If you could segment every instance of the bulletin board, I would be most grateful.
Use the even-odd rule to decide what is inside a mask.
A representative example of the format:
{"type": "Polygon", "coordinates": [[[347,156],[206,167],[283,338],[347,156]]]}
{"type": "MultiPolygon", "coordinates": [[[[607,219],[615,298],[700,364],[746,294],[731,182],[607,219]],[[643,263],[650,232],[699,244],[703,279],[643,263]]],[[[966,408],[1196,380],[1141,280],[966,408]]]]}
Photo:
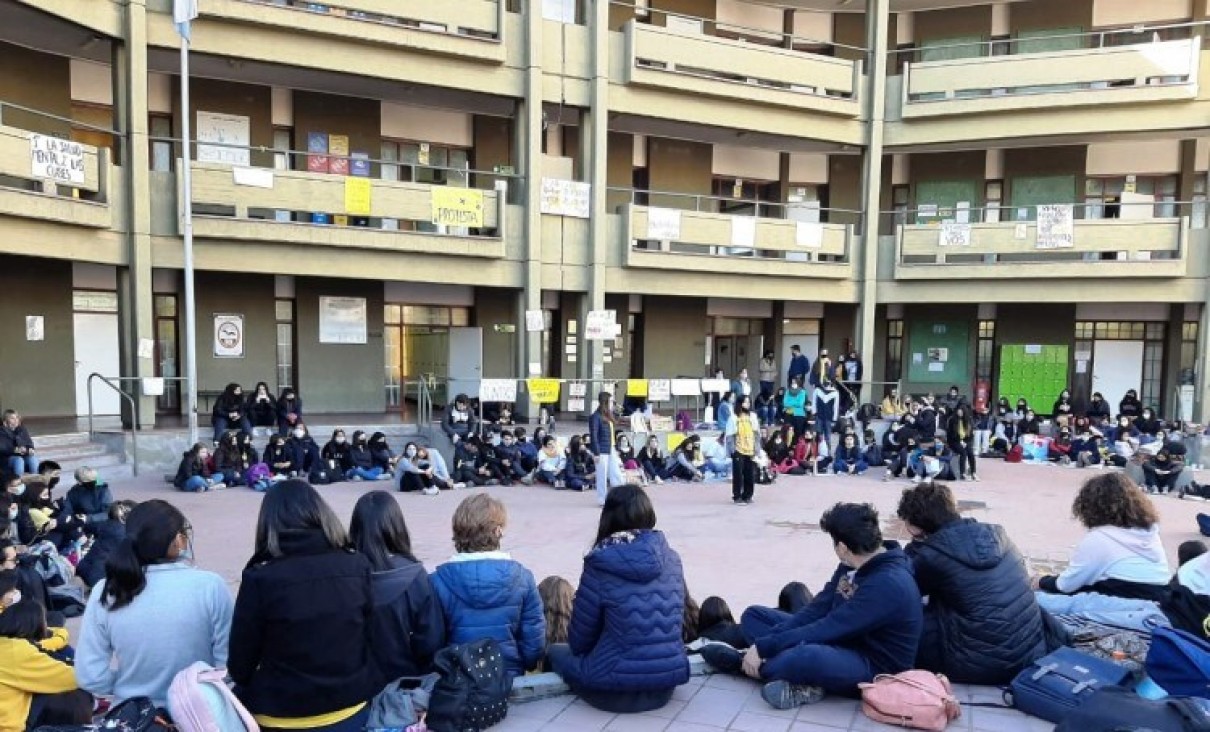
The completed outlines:
{"type": "Polygon", "coordinates": [[[996,395],[1007,397],[1014,408],[1017,399],[1023,397],[1038,414],[1049,414],[1054,402],[1062,390],[1068,388],[1069,347],[1065,345],[1030,344],[1026,345],[1002,345],[1000,351],[999,379],[996,388],[996,395]]]}
{"type": "Polygon", "coordinates": [[[908,381],[913,383],[962,384],[969,382],[969,323],[962,321],[946,321],[925,319],[911,322],[905,357],[908,381]]]}

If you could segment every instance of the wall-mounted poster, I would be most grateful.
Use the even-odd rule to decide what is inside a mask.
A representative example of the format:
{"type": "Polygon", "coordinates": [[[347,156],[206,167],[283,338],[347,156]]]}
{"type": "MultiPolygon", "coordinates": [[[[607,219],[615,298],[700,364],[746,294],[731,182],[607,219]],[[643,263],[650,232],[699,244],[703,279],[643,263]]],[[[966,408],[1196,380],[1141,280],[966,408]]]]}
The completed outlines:
{"type": "Polygon", "coordinates": [[[246,167],[250,166],[250,118],[246,116],[225,114],[198,110],[195,138],[197,143],[196,154],[197,161],[246,167]],[[216,143],[210,145],[203,143],[216,143]]]}
{"type": "Polygon", "coordinates": [[[319,342],[329,344],[365,344],[367,340],[367,321],[368,311],[366,298],[344,297],[319,297],[319,342]]]}
{"type": "Polygon", "coordinates": [[[214,314],[214,333],[213,354],[215,358],[243,358],[245,354],[244,335],[244,316],[240,314],[219,314],[214,314]]]}

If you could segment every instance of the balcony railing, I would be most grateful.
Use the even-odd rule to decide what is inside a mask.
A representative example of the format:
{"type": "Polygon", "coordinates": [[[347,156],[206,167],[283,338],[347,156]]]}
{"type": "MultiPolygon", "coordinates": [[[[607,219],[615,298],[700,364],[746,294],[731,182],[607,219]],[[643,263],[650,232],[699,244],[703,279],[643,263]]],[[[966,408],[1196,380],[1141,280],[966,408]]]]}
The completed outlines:
{"type": "Polygon", "coordinates": [[[1105,47],[987,57],[978,57],[905,64],[903,74],[903,118],[918,118],[1038,107],[1073,106],[1169,101],[1196,97],[1201,46],[1200,37],[1186,39],[1105,47]]]}
{"type": "Polygon", "coordinates": [[[507,196],[503,190],[483,190],[418,183],[378,180],[373,178],[192,162],[194,231],[198,238],[241,240],[499,258],[506,252],[503,235],[507,196]],[[443,215],[443,200],[451,196],[457,199],[443,215]],[[470,212],[481,204],[481,223],[470,212]]]}
{"type": "Polygon", "coordinates": [[[825,112],[855,118],[860,114],[858,99],[862,69],[861,63],[800,51],[774,47],[668,27],[656,26],[631,20],[624,26],[626,54],[623,83],[749,102],[825,112]]]}
{"type": "Polygon", "coordinates": [[[1051,236],[1049,231],[1040,236],[1038,224],[1032,221],[993,223],[900,225],[896,227],[895,278],[902,280],[1058,278],[1097,277],[1180,277],[1186,275],[1189,218],[1097,219],[1071,221],[1070,238],[1051,236]]]}
{"type": "Polygon", "coordinates": [[[684,271],[719,272],[765,275],[793,275],[840,279],[852,277],[851,249],[852,231],[848,225],[763,218],[627,204],[621,208],[626,266],[684,271]]]}
{"type": "Polygon", "coordinates": [[[502,64],[505,59],[503,44],[504,0],[458,0],[454,2],[433,2],[429,0],[333,0],[322,2],[299,0],[199,0],[200,16],[265,25],[277,25],[297,31],[337,36],[359,41],[406,47],[425,52],[464,57],[502,64]]]}
{"type": "Polygon", "coordinates": [[[111,170],[107,159],[108,151],[0,124],[0,215],[43,220],[91,228],[110,228],[115,224],[108,198],[111,170]]]}

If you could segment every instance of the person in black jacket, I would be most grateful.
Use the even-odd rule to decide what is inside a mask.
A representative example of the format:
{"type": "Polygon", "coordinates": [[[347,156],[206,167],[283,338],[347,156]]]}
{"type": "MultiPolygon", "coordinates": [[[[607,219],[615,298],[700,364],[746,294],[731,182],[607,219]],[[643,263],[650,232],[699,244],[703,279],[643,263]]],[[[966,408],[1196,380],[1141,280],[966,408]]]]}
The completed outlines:
{"type": "Polygon", "coordinates": [[[34,444],[29,432],[22,423],[20,416],[15,410],[4,410],[2,423],[0,423],[0,469],[6,468],[8,472],[18,475],[25,473],[38,473],[39,465],[34,444]]]}
{"type": "Polygon", "coordinates": [[[371,654],[377,675],[376,687],[380,688],[399,677],[424,675],[430,671],[433,657],[446,643],[443,614],[424,566],[412,553],[409,530],[399,505],[390,494],[383,491],[373,491],[362,496],[355,505],[350,527],[350,535],[354,547],[370,561],[374,609],[370,621],[371,654]]]}
{"type": "Polygon", "coordinates": [[[1105,401],[1101,392],[1094,392],[1091,397],[1090,402],[1086,411],[1086,415],[1093,425],[1099,426],[1109,422],[1111,415],[1109,404],[1105,401]]]}
{"type": "Polygon", "coordinates": [[[321,469],[323,465],[318,445],[309,433],[305,424],[300,420],[294,424],[286,443],[287,448],[293,452],[293,463],[300,476],[309,476],[321,469]]]}
{"type": "Polygon", "coordinates": [[[245,411],[246,407],[245,398],[240,385],[236,383],[229,383],[215,402],[212,413],[212,423],[214,431],[213,441],[217,446],[225,432],[229,429],[237,429],[247,432],[252,432],[252,426],[245,411]]]}
{"type": "Polygon", "coordinates": [[[340,429],[335,429],[331,438],[322,449],[321,456],[330,471],[344,476],[352,469],[353,465],[351,455],[351,448],[347,441],[345,432],[340,429]]]}
{"type": "Polygon", "coordinates": [[[295,424],[302,419],[303,411],[302,399],[293,388],[287,388],[282,391],[277,403],[277,415],[278,431],[280,435],[287,436],[295,424]]]}
{"type": "Polygon", "coordinates": [[[927,598],[923,630],[916,667],[947,675],[953,682],[986,685],[1008,684],[1020,670],[1047,652],[1042,612],[1037,603],[1020,553],[1002,527],[960,517],[952,491],[944,484],[928,482],[903,491],[897,514],[914,540],[905,549],[912,561],[916,580],[922,596],[927,598]]]}
{"type": "Polygon", "coordinates": [[[269,488],[262,503],[258,519],[254,554],[243,573],[232,620],[228,669],[238,698],[265,728],[344,730],[362,730],[368,715],[367,702],[380,690],[371,657],[369,619],[374,613],[370,560],[352,550],[348,537],[337,516],[312,487],[302,480],[285,480],[269,488]]]}
{"type": "Polygon", "coordinates": [[[1141,402],[1135,389],[1129,389],[1119,404],[1118,414],[1133,419],[1140,416],[1143,408],[1141,402]]]}
{"type": "Polygon", "coordinates": [[[107,559],[118,547],[126,536],[125,526],[127,514],[137,505],[134,501],[123,500],[113,503],[109,508],[106,520],[94,524],[89,528],[93,538],[91,546],[78,565],[76,574],[87,586],[92,587],[105,578],[105,567],[107,559]]]}
{"type": "Polygon", "coordinates": [[[257,382],[255,391],[248,396],[245,408],[245,412],[253,427],[261,427],[272,428],[277,426],[277,401],[270,391],[266,382],[257,382]]]}
{"type": "Polygon", "coordinates": [[[953,454],[956,465],[955,475],[960,480],[967,480],[978,481],[976,470],[976,454],[974,448],[974,427],[968,407],[961,403],[949,417],[946,427],[946,442],[953,454]]]}

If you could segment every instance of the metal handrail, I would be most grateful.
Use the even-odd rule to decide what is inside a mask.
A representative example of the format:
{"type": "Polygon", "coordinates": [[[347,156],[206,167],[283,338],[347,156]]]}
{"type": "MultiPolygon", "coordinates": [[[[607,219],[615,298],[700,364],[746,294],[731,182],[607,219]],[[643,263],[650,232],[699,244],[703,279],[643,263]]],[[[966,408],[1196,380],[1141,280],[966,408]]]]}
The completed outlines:
{"type": "Polygon", "coordinates": [[[71,127],[123,137],[125,133],[119,130],[93,125],[69,118],[22,105],[0,100],[0,123],[2,123],[4,109],[8,108],[53,120],[70,124],[71,127]]]}
{"type": "MultiPolygon", "coordinates": [[[[1151,25],[1139,25],[1126,28],[1118,28],[1095,31],[1089,31],[1021,38],[1003,38],[950,44],[932,45],[926,47],[916,46],[906,48],[888,49],[888,55],[914,54],[924,51],[933,51],[945,49],[970,48],[987,48],[987,56],[992,56],[992,49],[999,45],[1009,45],[1034,42],[1048,42],[1056,39],[1075,38],[1098,38],[1098,45],[1090,48],[1105,48],[1105,37],[1117,35],[1137,35],[1164,30],[1183,28],[1193,29],[1210,25],[1210,21],[1189,21],[1191,22],[1151,25]]],[[[1145,41],[1141,43],[1151,43],[1159,41],[1145,41]]]]}
{"type": "MultiPolygon", "coordinates": [[[[994,205],[973,206],[966,208],[960,208],[950,205],[927,208],[919,206],[880,211],[879,214],[885,216],[901,216],[909,218],[917,223],[911,225],[925,225],[956,219],[959,213],[965,213],[968,219],[967,223],[1029,223],[1034,219],[1017,219],[1006,216],[997,222],[985,222],[986,212],[994,210],[1008,214],[1012,214],[1020,209],[1025,209],[1035,216],[1038,205],[1014,206],[1007,200],[994,205]],[[944,217],[939,214],[941,210],[948,211],[944,217]]],[[[1151,201],[1127,202],[1054,202],[1058,204],[1072,206],[1073,212],[1078,220],[1097,221],[1118,219],[1090,218],[1083,218],[1080,214],[1090,209],[1104,209],[1108,207],[1150,207],[1169,206],[1175,209],[1197,205],[1206,205],[1206,201],[1157,200],[1151,201]]],[[[1148,219],[1124,219],[1128,221],[1145,221],[1148,219]]],[[[1178,216],[1156,218],[1180,218],[1178,216]]]]}
{"type": "MultiPolygon", "coordinates": [[[[731,197],[668,191],[641,189],[619,186],[608,186],[607,192],[624,193],[629,196],[631,204],[635,204],[636,195],[670,197],[692,199],[694,203],[694,211],[703,212],[702,202],[712,201],[723,203],[754,206],[756,210],[756,216],[760,218],[763,207],[767,214],[769,209],[785,208],[794,204],[790,202],[782,202],[735,198],[731,197]]],[[[822,213],[834,213],[860,215],[860,211],[851,209],[824,207],[820,206],[816,210],[822,213]]],[[[705,212],[712,213],[708,208],[705,212]]],[[[767,215],[766,218],[776,218],[767,215]]]]}
{"type": "MultiPolygon", "coordinates": [[[[133,458],[132,471],[136,478],[139,474],[138,430],[139,418],[139,412],[137,399],[113,382],[141,382],[144,377],[108,377],[96,372],[91,372],[87,380],[88,422],[88,429],[90,441],[94,438],[96,433],[94,422],[93,383],[97,379],[119,394],[119,396],[129,403],[135,427],[131,432],[133,458]]],[[[186,377],[153,377],[164,381],[187,382],[186,377]]]]}

